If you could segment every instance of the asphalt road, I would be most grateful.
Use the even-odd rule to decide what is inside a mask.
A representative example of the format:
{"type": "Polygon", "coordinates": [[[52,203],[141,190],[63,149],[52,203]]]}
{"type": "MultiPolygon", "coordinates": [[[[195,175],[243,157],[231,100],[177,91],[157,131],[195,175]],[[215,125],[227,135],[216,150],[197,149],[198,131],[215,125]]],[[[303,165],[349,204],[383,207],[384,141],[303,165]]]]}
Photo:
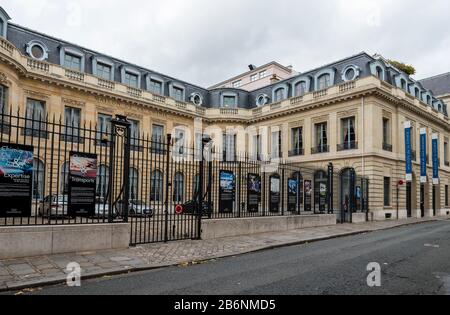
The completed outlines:
{"type": "Polygon", "coordinates": [[[155,294],[200,295],[230,295],[241,294],[245,295],[288,294],[450,294],[450,221],[439,221],[354,236],[335,239],[297,246],[287,247],[222,259],[188,267],[173,267],[150,271],[93,280],[83,281],[81,288],[70,288],[61,285],[36,290],[31,294],[136,294],[151,295],[155,294]],[[367,265],[372,262],[381,264],[381,287],[370,288],[367,284],[367,265]]]}

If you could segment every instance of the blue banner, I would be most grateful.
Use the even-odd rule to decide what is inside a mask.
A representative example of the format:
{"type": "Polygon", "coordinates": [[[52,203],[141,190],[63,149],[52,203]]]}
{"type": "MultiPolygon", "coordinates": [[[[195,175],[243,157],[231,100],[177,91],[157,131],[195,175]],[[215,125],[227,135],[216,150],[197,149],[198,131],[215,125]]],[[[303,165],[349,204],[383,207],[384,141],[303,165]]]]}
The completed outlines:
{"type": "Polygon", "coordinates": [[[438,139],[438,135],[433,133],[432,138],[432,149],[433,169],[433,184],[438,186],[439,182],[439,152],[438,139]]]}
{"type": "Polygon", "coordinates": [[[421,167],[420,172],[420,179],[421,183],[426,183],[427,181],[427,135],[426,128],[422,128],[420,131],[420,163],[421,167]]]}
{"type": "Polygon", "coordinates": [[[405,126],[405,151],[406,171],[406,180],[408,181],[412,181],[412,149],[411,142],[412,144],[411,137],[411,123],[406,121],[405,126]]]}

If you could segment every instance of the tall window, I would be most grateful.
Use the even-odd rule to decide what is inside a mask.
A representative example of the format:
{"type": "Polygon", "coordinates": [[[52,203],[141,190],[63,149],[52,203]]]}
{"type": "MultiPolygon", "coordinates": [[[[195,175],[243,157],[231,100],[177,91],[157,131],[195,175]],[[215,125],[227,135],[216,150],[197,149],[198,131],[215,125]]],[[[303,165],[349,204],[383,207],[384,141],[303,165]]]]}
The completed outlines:
{"type": "Polygon", "coordinates": [[[45,121],[45,102],[37,100],[29,99],[27,101],[27,105],[26,114],[27,122],[26,124],[28,129],[31,129],[35,131],[39,130],[39,129],[43,131],[45,130],[45,124],[42,122],[45,121]]]}
{"type": "Polygon", "coordinates": [[[150,92],[154,94],[162,95],[163,94],[162,90],[163,84],[162,86],[162,82],[155,80],[151,79],[150,81],[149,88],[150,92]]]}
{"type": "Polygon", "coordinates": [[[236,135],[234,134],[225,134],[223,135],[224,155],[224,161],[234,161],[236,156],[236,135]]]}
{"type": "Polygon", "coordinates": [[[316,146],[319,153],[325,152],[329,151],[327,149],[328,142],[327,135],[327,123],[320,123],[315,125],[316,139],[316,146]]]}
{"type": "Polygon", "coordinates": [[[281,101],[286,98],[285,88],[284,90],[284,88],[280,88],[275,91],[275,97],[274,102],[278,102],[281,101]]]}
{"type": "Polygon", "coordinates": [[[186,138],[185,131],[182,129],[176,129],[175,132],[175,139],[174,154],[179,156],[185,154],[186,138]]]}
{"type": "Polygon", "coordinates": [[[385,207],[389,207],[390,206],[391,198],[390,196],[391,192],[391,178],[389,177],[384,177],[384,205],[385,207]]]}
{"type": "Polygon", "coordinates": [[[344,146],[343,150],[344,149],[347,150],[356,148],[355,147],[356,142],[355,127],[355,118],[353,117],[349,117],[351,118],[346,118],[342,119],[341,124],[341,141],[344,146]]]}
{"type": "Polygon", "coordinates": [[[131,139],[130,144],[133,146],[137,146],[139,143],[140,130],[139,129],[139,121],[133,120],[129,120],[130,124],[131,123],[130,127],[131,139]]]}
{"type": "Polygon", "coordinates": [[[112,124],[111,126],[112,117],[111,115],[103,114],[98,114],[97,127],[97,140],[101,141],[105,139],[111,140],[111,132],[112,124]]]}
{"type": "Polygon", "coordinates": [[[137,200],[139,196],[138,194],[139,176],[139,172],[138,170],[134,168],[130,168],[129,181],[129,198],[132,200],[137,200]]]}
{"type": "Polygon", "coordinates": [[[444,163],[447,165],[449,161],[448,158],[448,141],[445,141],[444,144],[444,163]]]}
{"type": "Polygon", "coordinates": [[[62,166],[61,170],[60,187],[60,191],[59,193],[63,195],[67,195],[69,192],[69,178],[70,162],[65,162],[62,166]]]}
{"type": "Polygon", "coordinates": [[[173,201],[177,203],[180,203],[184,201],[184,176],[181,172],[177,172],[175,175],[174,180],[173,197],[173,201]]]}
{"type": "Polygon", "coordinates": [[[173,93],[172,97],[176,100],[182,102],[184,102],[184,90],[182,88],[174,87],[172,89],[173,93]]]}
{"type": "Polygon", "coordinates": [[[306,82],[302,81],[295,85],[295,96],[301,96],[305,94],[306,94],[307,90],[307,86],[306,82]]]}
{"type": "Polygon", "coordinates": [[[0,85],[0,115],[3,114],[8,114],[7,97],[7,92],[8,90],[6,86],[0,85]]]}
{"type": "Polygon", "coordinates": [[[40,160],[35,158],[33,161],[33,199],[38,200],[42,200],[44,197],[44,181],[45,167],[44,163],[40,160]]]}
{"type": "Polygon", "coordinates": [[[64,67],[69,69],[72,70],[81,72],[82,67],[81,62],[82,62],[82,58],[79,56],[74,55],[66,52],[64,56],[64,67]]]}
{"type": "Polygon", "coordinates": [[[236,97],[234,96],[224,96],[223,99],[223,107],[232,107],[232,108],[236,107],[236,97]]]}
{"type": "Polygon", "coordinates": [[[163,174],[158,170],[157,170],[152,173],[151,178],[151,196],[150,194],[151,201],[155,201],[158,202],[163,201],[163,174]]]}
{"type": "Polygon", "coordinates": [[[383,79],[383,69],[379,66],[377,66],[376,69],[376,73],[377,77],[381,80],[383,79]]]}
{"type": "Polygon", "coordinates": [[[330,74],[324,74],[320,76],[318,80],[318,85],[317,89],[320,90],[325,89],[331,86],[331,78],[330,74]]]}
{"type": "Polygon", "coordinates": [[[391,143],[391,135],[390,124],[390,120],[387,118],[383,118],[383,143],[386,144],[390,145],[391,143]]]}
{"type": "Polygon", "coordinates": [[[261,157],[262,151],[262,139],[261,135],[254,135],[253,138],[253,143],[252,148],[253,152],[253,158],[257,160],[261,160],[263,158],[261,157]]]}
{"type": "Polygon", "coordinates": [[[272,132],[271,139],[271,157],[274,159],[280,158],[282,157],[281,150],[282,152],[281,145],[281,131],[275,131],[277,132],[272,132]]]}
{"type": "Polygon", "coordinates": [[[406,92],[407,88],[407,82],[403,79],[400,80],[401,89],[405,90],[406,92]]]}
{"type": "Polygon", "coordinates": [[[153,124],[152,127],[152,144],[153,152],[156,153],[162,153],[164,148],[164,126],[155,124],[153,124]]]}
{"type": "Polygon", "coordinates": [[[65,110],[65,131],[66,139],[78,138],[80,134],[81,112],[80,108],[66,107],[65,110]]]}
{"type": "Polygon", "coordinates": [[[139,84],[138,79],[139,81],[139,76],[136,74],[128,72],[125,72],[125,80],[124,84],[125,84],[131,87],[135,88],[139,88],[139,84]]]}
{"type": "Polygon", "coordinates": [[[97,172],[96,189],[96,193],[97,197],[106,198],[108,190],[109,182],[109,172],[108,167],[104,165],[100,165],[97,172]]]}
{"type": "Polygon", "coordinates": [[[303,128],[301,127],[297,127],[299,128],[293,128],[291,131],[291,139],[292,145],[291,143],[292,151],[292,155],[297,156],[297,155],[301,155],[303,151],[303,128]]]}
{"type": "Polygon", "coordinates": [[[97,73],[96,75],[101,78],[107,80],[111,80],[112,69],[111,66],[101,63],[97,63],[96,68],[97,66],[97,73]]]}

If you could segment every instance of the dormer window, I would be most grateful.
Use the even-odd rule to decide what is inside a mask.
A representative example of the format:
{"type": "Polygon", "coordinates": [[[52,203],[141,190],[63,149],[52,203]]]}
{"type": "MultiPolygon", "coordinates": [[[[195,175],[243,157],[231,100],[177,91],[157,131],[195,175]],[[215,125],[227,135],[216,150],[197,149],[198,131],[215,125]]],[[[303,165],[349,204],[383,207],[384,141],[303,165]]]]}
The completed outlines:
{"type": "Polygon", "coordinates": [[[60,62],[62,66],[73,71],[84,72],[85,66],[85,57],[83,52],[75,48],[64,47],[60,47],[60,62]]]}
{"type": "Polygon", "coordinates": [[[93,74],[100,78],[105,80],[114,81],[114,63],[108,59],[100,57],[94,57],[92,60],[92,68],[93,74]]]}
{"type": "Polygon", "coordinates": [[[228,92],[228,93],[226,92],[221,95],[221,107],[226,108],[236,108],[238,104],[238,97],[236,93],[228,92]]]}
{"type": "Polygon", "coordinates": [[[275,92],[274,102],[278,102],[281,101],[286,98],[285,91],[285,89],[283,88],[278,88],[275,92]]]}
{"type": "Polygon", "coordinates": [[[402,90],[407,91],[407,84],[406,80],[402,79],[400,81],[400,86],[402,90]]]}
{"type": "Polygon", "coordinates": [[[42,42],[33,40],[29,42],[26,46],[26,53],[34,59],[42,61],[47,59],[48,57],[48,48],[42,42]]]}
{"type": "Polygon", "coordinates": [[[184,90],[180,88],[176,87],[173,87],[173,91],[172,96],[175,100],[182,101],[184,101],[183,96],[183,94],[184,90]]]}
{"type": "Polygon", "coordinates": [[[195,105],[197,106],[201,106],[203,103],[203,98],[201,94],[199,93],[192,93],[190,97],[190,101],[195,105]]]}
{"type": "Polygon", "coordinates": [[[415,88],[415,97],[419,99],[420,97],[420,92],[419,88],[415,88]]]}
{"type": "Polygon", "coordinates": [[[149,91],[153,92],[151,93],[162,95],[162,82],[151,79],[149,85],[149,91]]]}
{"type": "Polygon", "coordinates": [[[384,74],[383,69],[379,66],[377,66],[376,69],[376,76],[381,80],[385,79],[384,78],[384,74]]]}
{"type": "Polygon", "coordinates": [[[141,82],[141,76],[140,72],[136,69],[129,67],[122,67],[121,72],[122,79],[122,83],[129,86],[133,88],[140,89],[141,87],[140,80],[141,82]]]}
{"type": "Polygon", "coordinates": [[[0,7],[0,37],[6,38],[7,36],[7,28],[8,20],[10,20],[10,18],[9,16],[4,9],[0,7]]]}
{"type": "Polygon", "coordinates": [[[1,17],[0,18],[0,33],[2,37],[6,37],[4,35],[4,30],[3,32],[5,25],[5,23],[1,17]]]}
{"type": "Polygon", "coordinates": [[[360,68],[355,65],[349,65],[344,68],[341,74],[342,74],[342,80],[345,81],[352,81],[358,78],[360,74],[360,68]]]}
{"type": "Polygon", "coordinates": [[[295,87],[295,96],[301,96],[305,94],[306,94],[307,90],[307,85],[305,81],[300,81],[302,82],[297,83],[295,87]]]}
{"type": "Polygon", "coordinates": [[[269,101],[269,97],[265,94],[261,94],[257,97],[256,101],[256,104],[258,107],[266,105],[269,101]]]}
{"type": "Polygon", "coordinates": [[[318,85],[317,89],[320,90],[325,89],[331,86],[331,76],[328,74],[322,74],[318,79],[318,85]]]}

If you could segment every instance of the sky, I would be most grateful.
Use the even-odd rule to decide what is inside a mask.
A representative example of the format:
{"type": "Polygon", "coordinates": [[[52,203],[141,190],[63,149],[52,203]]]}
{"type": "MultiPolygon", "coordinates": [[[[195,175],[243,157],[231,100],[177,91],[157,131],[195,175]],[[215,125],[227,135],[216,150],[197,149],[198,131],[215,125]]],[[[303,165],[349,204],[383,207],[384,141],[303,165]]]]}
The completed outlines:
{"type": "Polygon", "coordinates": [[[204,87],[208,87],[248,70],[248,64],[262,65],[270,61],[276,61],[284,65],[291,65],[300,73],[364,51],[370,54],[380,53],[386,58],[395,59],[412,65],[417,69],[416,80],[450,71],[450,38],[448,14],[450,10],[450,0],[316,0],[312,1],[294,0],[83,0],[2,0],[0,4],[11,17],[13,22],[118,58],[204,87]]]}

